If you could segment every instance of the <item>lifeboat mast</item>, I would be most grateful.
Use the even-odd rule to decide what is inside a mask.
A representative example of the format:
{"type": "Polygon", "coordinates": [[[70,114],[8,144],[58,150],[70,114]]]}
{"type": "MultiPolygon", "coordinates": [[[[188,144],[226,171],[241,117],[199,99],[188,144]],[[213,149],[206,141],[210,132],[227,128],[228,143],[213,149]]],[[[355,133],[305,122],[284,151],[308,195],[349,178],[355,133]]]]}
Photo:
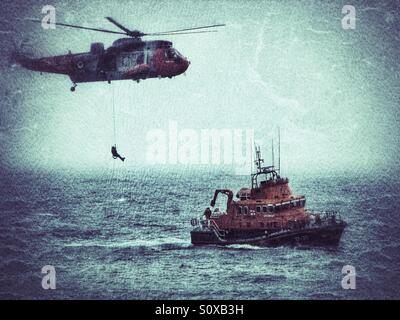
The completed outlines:
{"type": "Polygon", "coordinates": [[[280,173],[280,130],[278,127],[278,167],[279,168],[275,169],[274,162],[274,143],[272,138],[272,166],[262,166],[265,160],[261,158],[261,154],[260,147],[255,146],[256,154],[256,159],[254,162],[257,168],[257,172],[251,174],[252,185],[252,189],[258,188],[257,179],[259,175],[266,175],[266,181],[273,181],[278,182],[282,180],[279,173],[280,173]]]}

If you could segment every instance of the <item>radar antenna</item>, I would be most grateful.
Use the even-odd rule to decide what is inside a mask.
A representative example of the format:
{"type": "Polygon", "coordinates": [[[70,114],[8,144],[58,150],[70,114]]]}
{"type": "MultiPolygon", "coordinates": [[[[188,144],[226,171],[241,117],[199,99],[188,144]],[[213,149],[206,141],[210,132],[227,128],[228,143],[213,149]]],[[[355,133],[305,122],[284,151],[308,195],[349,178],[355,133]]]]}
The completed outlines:
{"type": "Polygon", "coordinates": [[[260,146],[256,147],[255,146],[256,152],[256,158],[255,163],[259,172],[260,171],[262,170],[261,164],[264,163],[264,159],[261,159],[260,146]]]}
{"type": "Polygon", "coordinates": [[[274,167],[274,140],[272,137],[272,167],[274,167]]]}
{"type": "Polygon", "coordinates": [[[278,167],[277,171],[279,172],[280,175],[280,167],[281,169],[280,160],[280,127],[278,127],[278,167]]]}

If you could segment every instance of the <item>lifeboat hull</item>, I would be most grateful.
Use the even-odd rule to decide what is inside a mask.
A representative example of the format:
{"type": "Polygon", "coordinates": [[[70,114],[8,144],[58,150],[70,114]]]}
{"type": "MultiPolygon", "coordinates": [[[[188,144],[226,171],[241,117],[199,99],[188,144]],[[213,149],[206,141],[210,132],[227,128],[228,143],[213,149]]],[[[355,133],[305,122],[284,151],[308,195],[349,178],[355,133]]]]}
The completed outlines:
{"type": "Polygon", "coordinates": [[[290,230],[268,233],[264,230],[246,230],[245,234],[239,230],[231,230],[222,235],[213,229],[208,227],[197,227],[191,231],[191,241],[193,245],[221,245],[244,244],[248,244],[260,246],[275,246],[290,245],[294,246],[299,245],[322,246],[337,246],[339,243],[346,224],[347,223],[343,222],[332,225],[327,225],[309,228],[290,230]]]}

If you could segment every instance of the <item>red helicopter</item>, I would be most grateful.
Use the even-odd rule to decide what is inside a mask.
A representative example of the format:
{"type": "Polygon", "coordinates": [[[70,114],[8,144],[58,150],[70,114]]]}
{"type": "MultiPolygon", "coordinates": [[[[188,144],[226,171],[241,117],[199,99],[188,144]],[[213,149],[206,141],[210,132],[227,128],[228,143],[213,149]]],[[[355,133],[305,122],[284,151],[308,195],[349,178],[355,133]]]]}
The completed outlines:
{"type": "MultiPolygon", "coordinates": [[[[224,24],[220,24],[153,33],[144,33],[140,31],[128,29],[110,17],[105,18],[124,32],[103,29],[86,27],[62,23],[49,23],[54,25],[115,34],[121,34],[130,37],[117,39],[109,48],[104,49],[104,43],[92,43],[89,52],[73,54],[70,52],[65,55],[53,56],[34,59],[29,58],[20,53],[15,54],[15,61],[29,70],[68,75],[73,83],[70,91],[75,91],[77,83],[101,81],[125,80],[130,79],[138,82],[150,78],[171,78],[185,72],[190,64],[189,60],[173,48],[172,42],[163,40],[142,41],[142,36],[157,36],[190,34],[210,32],[217,32],[213,30],[197,30],[225,26],[224,24]]],[[[30,21],[43,23],[41,20],[29,19],[30,21]]]]}

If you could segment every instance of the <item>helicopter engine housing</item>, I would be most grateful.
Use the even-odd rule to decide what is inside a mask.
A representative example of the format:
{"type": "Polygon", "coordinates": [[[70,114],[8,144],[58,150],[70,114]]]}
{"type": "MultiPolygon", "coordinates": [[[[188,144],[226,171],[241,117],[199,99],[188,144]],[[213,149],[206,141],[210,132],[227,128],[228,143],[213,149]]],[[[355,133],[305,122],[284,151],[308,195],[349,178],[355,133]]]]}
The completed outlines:
{"type": "Polygon", "coordinates": [[[92,43],[90,49],[90,53],[93,54],[100,55],[104,53],[104,44],[99,42],[95,42],[97,43],[92,43]]]}

